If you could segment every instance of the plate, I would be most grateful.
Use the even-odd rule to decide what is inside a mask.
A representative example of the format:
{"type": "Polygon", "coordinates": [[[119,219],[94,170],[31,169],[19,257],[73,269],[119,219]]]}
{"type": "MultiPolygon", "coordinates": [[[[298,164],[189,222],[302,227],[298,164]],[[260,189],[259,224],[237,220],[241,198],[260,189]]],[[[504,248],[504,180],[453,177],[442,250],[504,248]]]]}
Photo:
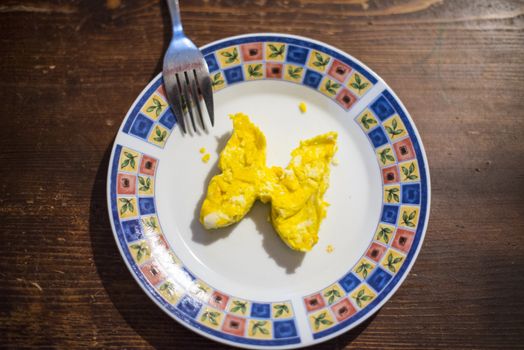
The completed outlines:
{"type": "Polygon", "coordinates": [[[407,111],[393,91],[372,71],[353,57],[327,44],[306,38],[281,34],[251,34],[218,40],[202,48],[213,82],[216,124],[207,134],[190,136],[182,134],[166,101],[161,74],[152,80],[136,100],[125,117],[114,143],[107,179],[108,208],[114,235],[124,261],[143,290],[162,310],[183,325],[204,336],[233,346],[278,349],[302,347],[327,340],[353,328],[377,311],[393,294],[408,274],[421,247],[428,220],[430,200],[430,184],[427,161],[420,137],[407,111]],[[210,178],[217,173],[218,154],[231,134],[232,124],[227,116],[239,112],[247,113],[267,136],[268,164],[285,166],[299,141],[330,131],[339,133],[338,166],[332,166],[330,186],[325,196],[330,206],[319,233],[319,243],[307,254],[292,251],[283,244],[267,219],[270,206],[257,203],[246,217],[235,226],[212,232],[204,230],[197,217],[210,178]],[[205,148],[212,158],[206,163],[201,160],[200,148],[205,148]],[[302,114],[297,106],[305,101],[308,111],[302,114]]]}

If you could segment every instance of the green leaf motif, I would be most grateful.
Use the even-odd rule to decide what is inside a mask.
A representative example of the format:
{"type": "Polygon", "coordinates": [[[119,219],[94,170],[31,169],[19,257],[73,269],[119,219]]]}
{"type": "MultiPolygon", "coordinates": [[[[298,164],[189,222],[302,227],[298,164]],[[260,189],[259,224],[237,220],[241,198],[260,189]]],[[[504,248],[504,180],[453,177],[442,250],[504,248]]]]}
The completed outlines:
{"type": "Polygon", "coordinates": [[[388,203],[390,203],[393,201],[398,202],[396,203],[400,202],[400,199],[398,194],[399,190],[398,188],[392,188],[390,189],[389,189],[384,190],[388,193],[386,198],[388,203]]]}
{"type": "Polygon", "coordinates": [[[148,246],[144,243],[146,242],[143,242],[139,244],[134,244],[130,247],[138,252],[136,252],[137,262],[140,262],[144,256],[146,256],[151,253],[150,252],[148,246]]]}
{"type": "Polygon", "coordinates": [[[315,53],[315,59],[316,59],[313,63],[313,65],[322,69],[329,63],[330,59],[329,57],[325,59],[324,60],[322,56],[320,53],[316,52],[315,53]]]}
{"type": "Polygon", "coordinates": [[[366,82],[362,82],[361,77],[360,78],[359,74],[355,74],[355,82],[351,83],[350,86],[358,90],[359,95],[361,91],[362,90],[364,89],[370,84],[366,82]]]}
{"type": "Polygon", "coordinates": [[[336,94],[336,89],[340,87],[340,84],[332,82],[331,80],[327,80],[326,85],[325,83],[325,88],[329,93],[333,95],[336,94]]]}
{"type": "Polygon", "coordinates": [[[368,113],[366,113],[362,116],[361,121],[362,125],[367,129],[369,130],[371,124],[376,124],[377,122],[373,119],[368,117],[368,113]]]}
{"type": "Polygon", "coordinates": [[[138,156],[135,156],[128,152],[124,152],[124,156],[127,158],[121,163],[121,169],[122,169],[130,165],[134,170],[136,165],[135,158],[138,156]]]}
{"type": "Polygon", "coordinates": [[[134,206],[132,202],[132,199],[120,198],[119,201],[123,204],[120,210],[120,213],[121,215],[127,212],[127,211],[132,212],[134,211],[134,206]]]}
{"type": "Polygon", "coordinates": [[[366,278],[367,278],[368,274],[368,269],[371,269],[371,264],[364,262],[362,262],[356,270],[357,273],[362,273],[363,277],[366,278]]]}
{"type": "Polygon", "coordinates": [[[392,232],[392,230],[390,228],[384,227],[381,226],[379,231],[377,235],[378,237],[378,239],[384,238],[384,240],[387,244],[389,241],[389,234],[393,233],[392,232]]]}
{"type": "Polygon", "coordinates": [[[263,334],[265,335],[269,334],[269,331],[267,329],[263,328],[267,323],[267,321],[258,321],[254,323],[252,329],[252,333],[254,336],[257,332],[258,331],[263,334]]]}
{"type": "Polygon", "coordinates": [[[356,297],[354,297],[354,298],[356,302],[359,307],[362,307],[362,303],[363,301],[367,301],[372,299],[372,296],[365,295],[365,290],[363,289],[358,292],[356,297]]]}
{"type": "Polygon", "coordinates": [[[155,128],[155,132],[156,136],[154,138],[155,141],[159,142],[163,142],[167,136],[167,131],[161,131],[161,130],[157,125],[155,128]]]}
{"type": "Polygon", "coordinates": [[[277,310],[275,314],[275,318],[277,318],[283,315],[284,311],[287,314],[289,314],[289,309],[287,305],[283,304],[278,304],[280,305],[274,305],[274,309],[277,310]]]}
{"type": "Polygon", "coordinates": [[[248,302],[233,301],[233,303],[235,306],[231,308],[231,312],[235,312],[239,311],[243,314],[245,314],[246,310],[246,303],[248,302]]]}
{"type": "Polygon", "coordinates": [[[158,98],[154,97],[153,98],[152,100],[153,104],[154,105],[148,106],[149,107],[145,110],[149,113],[155,111],[155,114],[157,118],[161,113],[163,109],[164,105],[165,104],[162,104],[158,98]]]}
{"type": "Polygon", "coordinates": [[[328,291],[324,294],[324,297],[328,298],[328,304],[330,305],[334,302],[335,298],[339,298],[341,296],[338,290],[337,290],[333,288],[334,289],[332,289],[328,291]]]}
{"type": "Polygon", "coordinates": [[[415,227],[415,224],[411,221],[415,218],[416,214],[416,210],[414,211],[408,215],[406,211],[403,211],[401,224],[402,224],[409,227],[415,227]]]}
{"type": "Polygon", "coordinates": [[[302,67],[298,67],[294,68],[290,66],[288,68],[288,73],[291,78],[295,79],[299,79],[300,77],[300,73],[301,73],[303,69],[302,67]]]}
{"type": "Polygon", "coordinates": [[[218,323],[216,319],[220,314],[217,312],[209,311],[207,311],[203,313],[201,317],[201,321],[205,321],[209,318],[209,322],[214,325],[218,325],[218,323]]]}
{"type": "Polygon", "coordinates": [[[232,63],[236,61],[238,61],[238,51],[236,47],[235,47],[231,53],[229,52],[221,52],[221,55],[227,58],[226,61],[226,63],[232,63]]]}
{"type": "Polygon", "coordinates": [[[146,217],[143,221],[146,227],[154,231],[155,230],[158,228],[156,221],[154,217],[150,217],[149,219],[147,218],[146,217]]]}
{"type": "Polygon", "coordinates": [[[262,73],[260,71],[262,67],[262,64],[258,64],[256,65],[252,65],[248,66],[248,73],[250,77],[261,77],[262,75],[262,73]]]}
{"type": "Polygon", "coordinates": [[[283,57],[283,54],[285,49],[285,45],[281,45],[278,49],[275,45],[272,44],[269,44],[269,46],[271,53],[269,56],[270,58],[283,57]]]}
{"type": "Polygon", "coordinates": [[[388,160],[391,161],[395,161],[395,158],[391,155],[388,153],[392,150],[390,148],[386,148],[379,153],[381,161],[385,165],[388,160]]]}
{"type": "Polygon", "coordinates": [[[150,189],[151,184],[151,180],[149,177],[147,178],[140,176],[138,176],[139,183],[140,185],[139,190],[142,191],[149,191],[150,189]]]}
{"type": "Polygon", "coordinates": [[[391,126],[392,127],[388,126],[385,127],[387,131],[391,136],[392,139],[396,136],[400,134],[405,130],[401,129],[397,129],[398,125],[397,120],[395,119],[393,119],[391,126]]]}
{"type": "Polygon", "coordinates": [[[418,176],[412,173],[415,171],[415,167],[414,163],[411,163],[409,167],[410,168],[407,168],[404,166],[401,167],[404,175],[404,180],[414,180],[418,178],[418,176]]]}
{"type": "Polygon", "coordinates": [[[160,287],[160,291],[166,292],[168,295],[172,297],[175,293],[175,289],[173,284],[170,282],[166,282],[160,287]]]}
{"type": "Polygon", "coordinates": [[[395,272],[396,272],[396,269],[395,264],[397,264],[403,260],[403,258],[402,257],[398,257],[393,259],[393,255],[390,253],[388,256],[387,261],[387,265],[386,265],[390,271],[395,272]]]}
{"type": "Polygon", "coordinates": [[[326,318],[326,312],[323,312],[323,313],[316,317],[314,317],[314,319],[315,329],[319,329],[319,328],[321,324],[326,325],[331,325],[333,322],[327,319],[326,318]]]}
{"type": "Polygon", "coordinates": [[[217,86],[223,84],[224,84],[224,80],[222,78],[222,74],[220,71],[213,76],[212,82],[212,86],[217,86]]]}

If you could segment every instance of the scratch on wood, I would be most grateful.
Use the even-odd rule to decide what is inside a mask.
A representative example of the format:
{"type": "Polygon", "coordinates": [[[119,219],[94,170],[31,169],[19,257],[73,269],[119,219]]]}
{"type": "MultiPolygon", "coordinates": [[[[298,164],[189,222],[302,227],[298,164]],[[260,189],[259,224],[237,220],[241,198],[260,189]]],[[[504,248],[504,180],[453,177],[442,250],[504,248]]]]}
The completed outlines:
{"type": "Polygon", "coordinates": [[[31,284],[37,288],[38,290],[42,292],[43,290],[41,286],[36,282],[30,282],[30,284],[31,284]]]}
{"type": "Polygon", "coordinates": [[[78,12],[78,9],[72,6],[63,4],[62,5],[46,3],[21,5],[0,5],[0,13],[14,13],[18,12],[35,13],[41,13],[50,14],[54,13],[63,14],[72,14],[78,12]]]}
{"type": "Polygon", "coordinates": [[[75,29],[76,32],[78,32],[86,22],[91,16],[92,15],[87,15],[83,17],[76,26],[75,29]]]}
{"type": "Polygon", "coordinates": [[[16,281],[21,282],[25,284],[29,283],[30,284],[32,285],[40,291],[43,292],[43,289],[37,282],[31,281],[26,280],[22,278],[16,278],[16,281]]]}

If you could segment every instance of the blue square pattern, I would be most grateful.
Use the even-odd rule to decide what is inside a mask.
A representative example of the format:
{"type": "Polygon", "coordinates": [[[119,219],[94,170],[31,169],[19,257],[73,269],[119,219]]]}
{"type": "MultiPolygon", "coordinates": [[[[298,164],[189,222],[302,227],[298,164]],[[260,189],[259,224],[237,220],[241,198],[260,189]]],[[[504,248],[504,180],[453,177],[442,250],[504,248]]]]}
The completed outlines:
{"type": "Polygon", "coordinates": [[[360,281],[354,274],[350,273],[347,274],[347,275],[342,278],[339,282],[339,283],[346,292],[347,294],[359,285],[360,281]]]}
{"type": "Polygon", "coordinates": [[[160,123],[166,127],[171,130],[174,126],[176,122],[175,116],[171,108],[172,107],[168,107],[167,111],[163,114],[159,121],[160,123]]]}
{"type": "Polygon", "coordinates": [[[146,215],[155,213],[155,209],[154,200],[153,198],[139,198],[139,206],[140,214],[142,215],[146,215]]]}
{"type": "Polygon", "coordinates": [[[377,127],[367,134],[373,144],[375,148],[377,148],[387,143],[389,141],[388,140],[384,132],[381,127],[377,127]]]}
{"type": "Polygon", "coordinates": [[[322,79],[322,75],[314,71],[308,69],[306,72],[303,83],[308,86],[313,87],[311,88],[317,89],[322,79]]]}
{"type": "Polygon", "coordinates": [[[402,203],[407,204],[420,204],[420,185],[418,184],[411,184],[407,185],[403,185],[402,188],[402,203]]]}
{"type": "Polygon", "coordinates": [[[387,101],[384,96],[382,96],[376,100],[371,106],[371,108],[375,115],[382,121],[386,119],[390,116],[395,112],[392,106],[387,101]]]}
{"type": "Polygon", "coordinates": [[[185,314],[191,317],[191,318],[195,318],[197,315],[199,311],[202,306],[202,304],[195,299],[190,297],[186,295],[181,300],[177,306],[177,308],[185,314]]]}
{"type": "Polygon", "coordinates": [[[270,318],[270,305],[268,304],[257,303],[253,303],[251,307],[251,315],[252,317],[265,318],[270,318]]]}
{"type": "Polygon", "coordinates": [[[305,64],[308,54],[309,50],[305,48],[297,46],[291,45],[288,46],[287,57],[287,61],[292,63],[296,63],[301,65],[305,64]]]}
{"type": "Polygon", "coordinates": [[[391,279],[393,277],[385,271],[382,268],[378,267],[376,268],[375,268],[371,275],[368,279],[367,281],[370,286],[378,292],[380,292],[387,284],[391,279]]]}
{"type": "Polygon", "coordinates": [[[288,320],[284,321],[274,321],[273,325],[274,331],[274,337],[278,339],[283,338],[297,337],[297,332],[296,327],[293,321],[291,320],[288,320]]]}
{"type": "Polygon", "coordinates": [[[139,220],[130,220],[128,221],[123,221],[122,223],[122,227],[127,242],[130,242],[138,240],[143,238],[143,234],[141,228],[139,220]]]}
{"type": "Polygon", "coordinates": [[[213,53],[206,56],[205,55],[205,60],[208,66],[209,70],[209,72],[213,72],[219,69],[219,66],[217,61],[213,53]]]}
{"type": "Polygon", "coordinates": [[[244,80],[243,75],[242,69],[239,65],[239,67],[232,68],[224,70],[224,73],[226,80],[228,84],[231,84],[242,81],[244,80]]]}
{"type": "Polygon", "coordinates": [[[384,205],[383,210],[381,221],[388,223],[395,225],[396,223],[399,208],[396,206],[388,205],[384,205]]]}
{"type": "Polygon", "coordinates": [[[139,114],[135,120],[131,128],[130,133],[143,139],[147,139],[147,137],[153,125],[153,121],[146,117],[140,114],[139,114]]]}
{"type": "Polygon", "coordinates": [[[196,278],[189,270],[184,267],[182,269],[188,278],[192,281],[196,280],[196,278]]]}

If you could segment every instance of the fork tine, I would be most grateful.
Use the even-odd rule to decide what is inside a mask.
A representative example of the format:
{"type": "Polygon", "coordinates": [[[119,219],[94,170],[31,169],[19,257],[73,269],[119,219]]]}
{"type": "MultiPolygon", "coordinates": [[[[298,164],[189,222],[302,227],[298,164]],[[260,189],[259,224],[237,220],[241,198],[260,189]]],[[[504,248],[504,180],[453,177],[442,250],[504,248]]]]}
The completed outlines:
{"type": "Polygon", "coordinates": [[[187,75],[186,71],[185,73],[184,71],[185,83],[183,81],[183,87],[184,85],[183,92],[187,108],[190,116],[190,120],[192,124],[194,132],[196,133],[197,132],[196,125],[194,119],[192,104],[193,105],[191,98],[188,91],[189,83],[187,75]]]}
{"type": "Polygon", "coordinates": [[[189,73],[190,89],[194,102],[195,100],[196,108],[198,113],[199,119],[204,130],[206,130],[206,127],[203,118],[200,102],[200,95],[197,86],[195,75],[195,70],[192,71],[193,74],[189,73]]]}
{"type": "Polygon", "coordinates": [[[175,110],[175,116],[182,129],[182,133],[184,134],[187,132],[185,123],[184,116],[182,101],[182,95],[180,83],[179,78],[177,73],[175,73],[175,78],[176,82],[172,82],[172,84],[165,84],[172,86],[171,92],[168,91],[168,96],[171,96],[172,106],[175,110]]]}
{"type": "Polygon", "coordinates": [[[211,80],[207,69],[200,69],[198,73],[194,70],[194,74],[198,84],[198,86],[201,92],[205,102],[206,108],[208,112],[212,127],[214,124],[214,114],[213,97],[213,93],[212,89],[211,80]]]}

